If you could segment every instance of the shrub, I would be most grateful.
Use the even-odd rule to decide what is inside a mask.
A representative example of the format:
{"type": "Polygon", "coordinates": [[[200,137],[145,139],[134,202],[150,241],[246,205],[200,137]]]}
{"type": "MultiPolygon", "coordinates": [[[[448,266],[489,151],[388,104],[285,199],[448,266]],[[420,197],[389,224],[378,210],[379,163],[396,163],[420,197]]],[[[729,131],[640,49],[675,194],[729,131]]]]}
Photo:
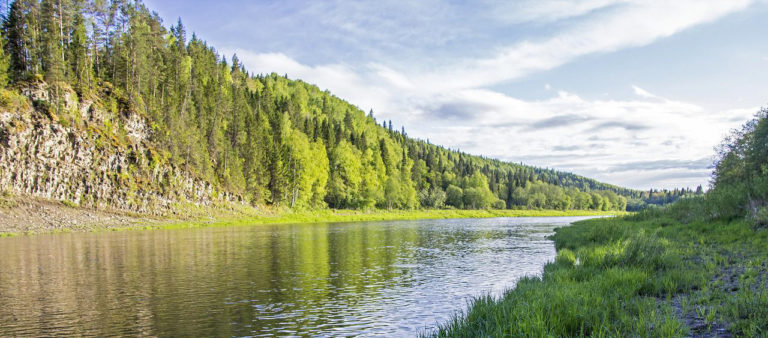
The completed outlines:
{"type": "Polygon", "coordinates": [[[749,220],[755,228],[759,228],[768,227],[768,207],[761,206],[756,208],[749,216],[749,220]]]}
{"type": "Polygon", "coordinates": [[[504,209],[506,208],[506,204],[503,200],[499,199],[498,199],[493,203],[492,207],[495,209],[504,209]]]}
{"type": "Polygon", "coordinates": [[[696,221],[705,220],[708,216],[706,201],[704,197],[700,196],[701,197],[683,198],[672,204],[668,208],[668,213],[671,217],[684,224],[690,223],[696,221]]]}

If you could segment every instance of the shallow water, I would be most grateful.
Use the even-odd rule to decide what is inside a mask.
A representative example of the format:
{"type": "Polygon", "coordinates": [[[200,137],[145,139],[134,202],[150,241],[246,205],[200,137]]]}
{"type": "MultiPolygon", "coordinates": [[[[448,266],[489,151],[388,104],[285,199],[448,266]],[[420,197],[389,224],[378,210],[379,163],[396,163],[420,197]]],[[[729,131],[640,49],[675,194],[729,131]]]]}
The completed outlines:
{"type": "Polygon", "coordinates": [[[500,294],[522,276],[540,274],[543,265],[555,258],[553,243],[545,238],[556,228],[587,217],[543,217],[406,221],[233,227],[45,235],[0,239],[0,335],[130,335],[193,336],[300,335],[338,336],[349,335],[414,335],[430,329],[465,308],[470,297],[485,293],[500,294]]]}

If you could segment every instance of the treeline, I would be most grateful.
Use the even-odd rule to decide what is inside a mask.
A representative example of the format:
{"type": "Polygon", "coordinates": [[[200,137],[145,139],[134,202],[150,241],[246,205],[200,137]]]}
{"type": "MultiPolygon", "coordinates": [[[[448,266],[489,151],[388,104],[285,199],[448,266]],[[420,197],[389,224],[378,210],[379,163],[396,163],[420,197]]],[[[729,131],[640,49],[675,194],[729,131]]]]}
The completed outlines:
{"type": "Polygon", "coordinates": [[[746,217],[753,221],[757,226],[768,226],[768,109],[762,108],[753,119],[744,124],[741,129],[732,131],[731,135],[723,141],[718,150],[718,161],[715,167],[712,187],[708,193],[709,207],[709,212],[712,217],[723,217],[727,218],[746,217]]]}
{"type": "Polygon", "coordinates": [[[688,188],[660,189],[652,189],[645,191],[643,191],[629,198],[627,204],[627,211],[638,211],[646,209],[650,207],[655,207],[667,205],[675,202],[682,198],[694,197],[703,195],[704,193],[703,187],[700,184],[695,190],[688,188]]]}
{"type": "Polygon", "coordinates": [[[702,220],[706,221],[720,219],[725,220],[746,219],[756,227],[768,227],[768,109],[763,108],[754,117],[739,129],[733,130],[718,148],[716,164],[710,188],[705,194],[696,194],[695,198],[683,198],[662,211],[656,209],[647,211],[647,213],[673,217],[682,222],[702,220]]]}
{"type": "Polygon", "coordinates": [[[73,92],[79,101],[89,100],[116,116],[132,110],[151,122],[153,142],[160,157],[212,183],[218,188],[241,195],[255,205],[267,204],[306,208],[442,208],[527,208],[625,210],[628,198],[641,198],[641,192],[609,185],[576,175],[469,155],[408,137],[404,129],[394,130],[391,121],[380,126],[372,112],[367,113],[315,86],[274,74],[250,74],[235,55],[229,61],[193,33],[190,39],[181,21],[166,30],[158,16],[138,1],[112,0],[18,0],[4,14],[2,31],[4,43],[0,67],[0,76],[16,85],[45,81],[50,89],[50,104],[43,108],[55,113],[58,120],[76,126],[82,125],[76,112],[67,112],[64,98],[73,92]]]}

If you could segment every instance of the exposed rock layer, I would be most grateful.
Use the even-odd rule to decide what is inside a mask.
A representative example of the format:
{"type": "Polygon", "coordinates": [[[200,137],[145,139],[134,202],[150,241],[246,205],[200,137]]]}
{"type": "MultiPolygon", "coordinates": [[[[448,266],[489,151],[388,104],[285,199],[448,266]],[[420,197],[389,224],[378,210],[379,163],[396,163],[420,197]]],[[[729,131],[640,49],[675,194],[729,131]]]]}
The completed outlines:
{"type": "Polygon", "coordinates": [[[151,131],[146,120],[138,114],[131,112],[113,113],[104,111],[91,102],[76,102],[74,93],[64,96],[63,106],[68,116],[58,117],[38,102],[47,102],[49,96],[44,85],[22,89],[36,108],[19,111],[0,111],[0,190],[21,196],[39,197],[99,209],[110,209],[157,215],[173,213],[175,203],[191,203],[201,205],[239,200],[238,196],[217,191],[212,184],[197,178],[165,160],[151,144],[151,131]]]}

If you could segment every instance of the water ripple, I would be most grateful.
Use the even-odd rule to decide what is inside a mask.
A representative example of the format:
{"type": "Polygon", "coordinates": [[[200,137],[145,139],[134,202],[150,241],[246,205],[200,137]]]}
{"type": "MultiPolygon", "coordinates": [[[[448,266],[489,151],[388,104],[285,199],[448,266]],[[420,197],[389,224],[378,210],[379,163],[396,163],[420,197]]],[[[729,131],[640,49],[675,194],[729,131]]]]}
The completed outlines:
{"type": "Polygon", "coordinates": [[[564,226],[580,218],[499,218],[495,219],[444,220],[210,228],[90,234],[66,234],[2,239],[0,257],[0,336],[95,335],[228,336],[403,336],[429,330],[464,308],[470,298],[485,293],[498,296],[523,276],[540,274],[542,266],[554,257],[554,247],[547,238],[556,226],[564,226]]]}

